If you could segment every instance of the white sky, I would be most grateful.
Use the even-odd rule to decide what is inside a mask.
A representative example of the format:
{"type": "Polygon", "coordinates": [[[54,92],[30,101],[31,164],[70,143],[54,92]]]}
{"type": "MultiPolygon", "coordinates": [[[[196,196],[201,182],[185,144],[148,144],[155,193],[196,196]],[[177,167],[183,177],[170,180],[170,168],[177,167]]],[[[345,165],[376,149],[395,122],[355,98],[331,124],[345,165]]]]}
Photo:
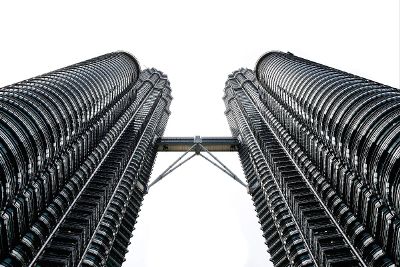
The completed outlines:
{"type": "MultiPolygon", "coordinates": [[[[399,88],[400,84],[399,71],[399,0],[355,1],[265,1],[142,1],[65,1],[61,4],[57,1],[1,1],[0,6],[0,87],[9,84],[115,50],[125,50],[132,53],[144,67],[156,67],[169,75],[174,99],[171,108],[171,114],[165,136],[229,136],[230,132],[224,115],[223,88],[228,74],[240,67],[253,68],[258,58],[264,53],[271,50],[290,51],[296,55],[303,57],[399,88]]],[[[250,197],[242,187],[220,171],[200,158],[194,158],[158,184],[145,197],[125,266],[144,266],[148,267],[179,266],[224,266],[237,267],[270,266],[265,246],[250,197]]],[[[180,155],[163,153],[158,155],[153,174],[153,178],[180,155]]],[[[239,176],[244,178],[236,153],[217,155],[239,176]]]]}

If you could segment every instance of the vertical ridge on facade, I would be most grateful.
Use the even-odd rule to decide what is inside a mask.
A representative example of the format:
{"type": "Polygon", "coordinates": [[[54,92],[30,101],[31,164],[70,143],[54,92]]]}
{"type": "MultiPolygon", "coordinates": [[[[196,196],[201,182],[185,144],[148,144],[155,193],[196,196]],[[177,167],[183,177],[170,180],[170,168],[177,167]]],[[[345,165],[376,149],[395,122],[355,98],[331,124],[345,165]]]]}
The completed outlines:
{"type": "MultiPolygon", "coordinates": [[[[272,221],[261,213],[258,213],[261,225],[269,223],[265,228],[264,235],[268,234],[267,228],[271,228],[278,231],[281,241],[285,250],[285,257],[289,263],[295,266],[312,266],[316,263],[312,256],[310,249],[305,242],[304,237],[292,215],[288,203],[284,198],[270,169],[268,166],[259,144],[257,142],[251,127],[251,122],[247,120],[249,114],[244,113],[243,106],[245,104],[251,113],[255,108],[250,106],[246,98],[240,99],[237,93],[243,96],[243,92],[235,79],[229,79],[226,85],[224,98],[227,109],[228,120],[233,133],[238,135],[242,147],[239,152],[243,167],[248,181],[250,194],[256,199],[257,188],[263,187],[262,181],[265,185],[262,191],[266,190],[267,184],[270,191],[273,192],[270,196],[262,193],[261,199],[266,198],[266,202],[255,203],[257,211],[265,208],[260,205],[267,204],[272,216],[272,221]],[[254,175],[248,177],[252,171],[254,175]]],[[[275,260],[275,253],[271,254],[271,259],[275,260]]],[[[277,264],[276,259],[273,263],[277,264]]]]}

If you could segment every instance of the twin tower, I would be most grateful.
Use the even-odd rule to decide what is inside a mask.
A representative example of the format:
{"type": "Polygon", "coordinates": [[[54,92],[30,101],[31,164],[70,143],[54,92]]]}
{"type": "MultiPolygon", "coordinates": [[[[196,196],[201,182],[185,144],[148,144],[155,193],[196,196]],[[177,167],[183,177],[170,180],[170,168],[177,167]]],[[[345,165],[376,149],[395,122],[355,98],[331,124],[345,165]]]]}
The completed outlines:
{"type": "MultiPolygon", "coordinates": [[[[254,70],[241,69],[230,75],[226,83],[224,99],[227,117],[232,134],[238,141],[237,148],[246,178],[248,191],[252,198],[273,264],[278,267],[289,266],[400,266],[400,90],[285,53],[271,52],[261,57],[254,70]]],[[[0,266],[122,266],[143,197],[147,191],[149,178],[157,152],[157,144],[162,136],[170,114],[171,90],[166,74],[154,69],[140,70],[137,60],[128,53],[117,51],[8,86],[0,89],[0,266]]]]}

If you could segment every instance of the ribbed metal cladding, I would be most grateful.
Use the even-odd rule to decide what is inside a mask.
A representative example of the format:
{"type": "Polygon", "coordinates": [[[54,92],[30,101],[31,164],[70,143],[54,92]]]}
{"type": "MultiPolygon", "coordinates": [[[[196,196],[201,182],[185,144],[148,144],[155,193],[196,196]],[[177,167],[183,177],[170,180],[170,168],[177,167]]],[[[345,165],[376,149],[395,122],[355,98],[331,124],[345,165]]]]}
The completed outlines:
{"type": "Polygon", "coordinates": [[[298,167],[297,163],[290,155],[277,136],[277,132],[285,135],[282,128],[267,120],[268,110],[264,107],[260,108],[261,104],[258,93],[258,84],[252,71],[248,70],[241,70],[232,74],[225,87],[227,112],[233,134],[241,140],[240,158],[248,181],[249,191],[253,198],[269,249],[272,262],[277,266],[350,266],[359,266],[356,253],[350,247],[344,236],[337,228],[329,213],[310,185],[309,181],[298,167]],[[265,198],[265,202],[256,201],[258,194],[265,198]],[[275,230],[279,234],[274,238],[279,240],[270,240],[274,235],[275,230]]]}
{"type": "Polygon", "coordinates": [[[259,61],[256,68],[257,76],[261,84],[260,97],[276,118],[286,129],[321,174],[335,195],[335,200],[327,200],[328,207],[337,213],[336,218],[352,241],[367,263],[373,266],[385,266],[388,258],[392,264],[400,265],[400,222],[398,217],[400,210],[400,159],[399,155],[400,149],[400,93],[398,89],[387,86],[300,58],[288,53],[272,52],[263,56],[259,61]]]}
{"type": "MultiPolygon", "coordinates": [[[[314,265],[323,266],[396,266],[400,264],[398,205],[399,201],[398,176],[399,118],[398,113],[399,90],[377,83],[294,56],[290,53],[272,52],[263,56],[257,64],[255,74],[251,70],[241,69],[230,76],[225,89],[226,114],[233,134],[240,139],[242,146],[239,152],[249,186],[273,262],[277,266],[287,266],[276,259],[275,253],[282,254],[271,248],[276,244],[270,241],[273,232],[266,230],[266,224],[277,220],[274,214],[279,206],[290,210],[288,217],[295,222],[302,233],[302,241],[309,250],[314,265]],[[262,174],[267,168],[270,172],[271,182],[267,183],[262,174]],[[254,155],[251,147],[257,147],[265,156],[254,155]],[[267,201],[279,195],[284,203],[267,201]],[[314,218],[318,218],[318,225],[313,225],[314,218]],[[275,182],[276,188],[270,189],[275,182]]],[[[277,223],[275,227],[279,233],[287,226],[277,223]]],[[[290,257],[286,250],[286,257],[291,265],[298,266],[290,257]]],[[[287,237],[280,235],[280,242],[285,245],[287,237]]]]}
{"type": "Polygon", "coordinates": [[[117,266],[122,264],[143,196],[147,190],[147,183],[156,153],[155,140],[162,136],[169,114],[169,107],[171,100],[169,83],[165,75],[153,68],[141,72],[137,60],[125,52],[115,52],[86,61],[0,89],[0,171],[1,177],[0,266],[68,266],[85,265],[100,266],[104,265],[117,266]]]}

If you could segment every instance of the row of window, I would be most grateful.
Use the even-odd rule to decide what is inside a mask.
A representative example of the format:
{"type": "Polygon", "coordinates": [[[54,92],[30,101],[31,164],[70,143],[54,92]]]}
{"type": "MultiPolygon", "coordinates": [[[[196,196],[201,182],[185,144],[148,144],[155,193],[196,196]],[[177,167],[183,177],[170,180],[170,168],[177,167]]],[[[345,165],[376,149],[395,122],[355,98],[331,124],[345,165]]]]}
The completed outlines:
{"type": "Polygon", "coordinates": [[[103,139],[120,116],[121,112],[127,108],[133,91],[118,99],[116,103],[99,114],[98,118],[88,125],[88,129],[78,138],[71,140],[71,144],[67,146],[52,162],[48,163],[37,179],[33,180],[10,204],[5,207],[0,219],[0,225],[7,233],[7,238],[1,246],[2,257],[3,256],[23,237],[26,231],[35,221],[42,212],[60,192],[73,174],[77,171],[89,154],[103,139]]]}
{"type": "Polygon", "coordinates": [[[271,173],[268,168],[256,140],[250,130],[247,120],[241,111],[238,101],[236,102],[233,94],[233,90],[240,90],[240,86],[236,81],[232,79],[225,89],[227,103],[230,104],[226,107],[229,111],[231,124],[237,124],[233,129],[238,129],[238,133],[241,140],[241,144],[239,153],[244,171],[248,180],[249,193],[252,195],[260,221],[273,263],[278,266],[285,266],[289,265],[296,266],[313,266],[312,258],[298,227],[295,222],[295,218],[290,213],[289,208],[282,195],[278,193],[269,194],[264,187],[267,183],[269,188],[275,192],[279,192],[278,186],[273,180],[271,173]]]}
{"type": "Polygon", "coordinates": [[[368,227],[368,231],[380,242],[387,248],[387,252],[397,260],[400,256],[397,248],[400,244],[397,242],[388,243],[390,236],[388,236],[388,229],[394,229],[394,233],[397,237],[399,233],[399,221],[390,211],[387,205],[373,193],[369,187],[361,183],[360,178],[335,155],[312,131],[312,129],[308,128],[301,121],[293,115],[272,97],[263,97],[271,111],[288,131],[296,142],[306,152],[308,157],[313,161],[315,165],[328,180],[331,186],[358,218],[358,220],[368,227]],[[392,214],[388,217],[384,214],[392,214]]]}
{"type": "MultiPolygon", "coordinates": [[[[260,100],[259,92],[261,88],[256,84],[251,83],[257,83],[251,71],[241,70],[234,75],[237,81],[236,93],[241,103],[247,122],[253,129],[254,137],[258,140],[264,140],[260,145],[270,162],[269,166],[276,177],[280,188],[292,211],[301,226],[306,238],[313,249],[313,253],[321,265],[341,265],[343,260],[358,267],[359,261],[353,256],[349,255],[350,250],[342,235],[337,232],[337,228],[327,216],[325,208],[318,209],[319,203],[316,199],[316,195],[310,191],[312,185],[306,185],[296,169],[291,166],[285,151],[280,148],[281,145],[272,141],[275,137],[271,134],[267,134],[269,130],[267,125],[273,129],[297,162],[298,166],[303,167],[303,176],[315,183],[313,186],[324,202],[335,216],[333,219],[338,221],[345,230],[345,234],[349,236],[352,243],[360,248],[367,261],[380,266],[392,266],[393,262],[384,255],[385,254],[376,242],[371,242],[371,236],[363,229],[360,223],[354,223],[356,219],[335,193],[324,180],[323,175],[315,173],[316,168],[311,166],[311,162],[305,155],[301,148],[290,137],[286,129],[295,129],[291,132],[297,134],[296,139],[300,144],[311,143],[304,139],[303,129],[297,125],[293,126],[294,119],[287,119],[284,127],[272,116],[271,112],[278,114],[282,112],[279,106],[267,103],[268,110],[261,110],[266,108],[260,100]],[[327,239],[321,238],[325,234],[331,237],[327,239]],[[253,112],[256,105],[259,112],[253,112]],[[259,117],[261,114],[264,118],[265,122],[259,117]],[[250,96],[253,101],[248,101],[250,96]],[[250,123],[252,119],[254,124],[250,123]]],[[[325,157],[325,166],[330,165],[329,157],[325,157]]],[[[272,100],[272,95],[265,95],[264,99],[272,100]]],[[[276,189],[266,194],[276,194],[276,189]]],[[[330,173],[334,173],[334,168],[328,169],[330,173]]],[[[225,102],[230,103],[225,95],[225,102]]]]}

